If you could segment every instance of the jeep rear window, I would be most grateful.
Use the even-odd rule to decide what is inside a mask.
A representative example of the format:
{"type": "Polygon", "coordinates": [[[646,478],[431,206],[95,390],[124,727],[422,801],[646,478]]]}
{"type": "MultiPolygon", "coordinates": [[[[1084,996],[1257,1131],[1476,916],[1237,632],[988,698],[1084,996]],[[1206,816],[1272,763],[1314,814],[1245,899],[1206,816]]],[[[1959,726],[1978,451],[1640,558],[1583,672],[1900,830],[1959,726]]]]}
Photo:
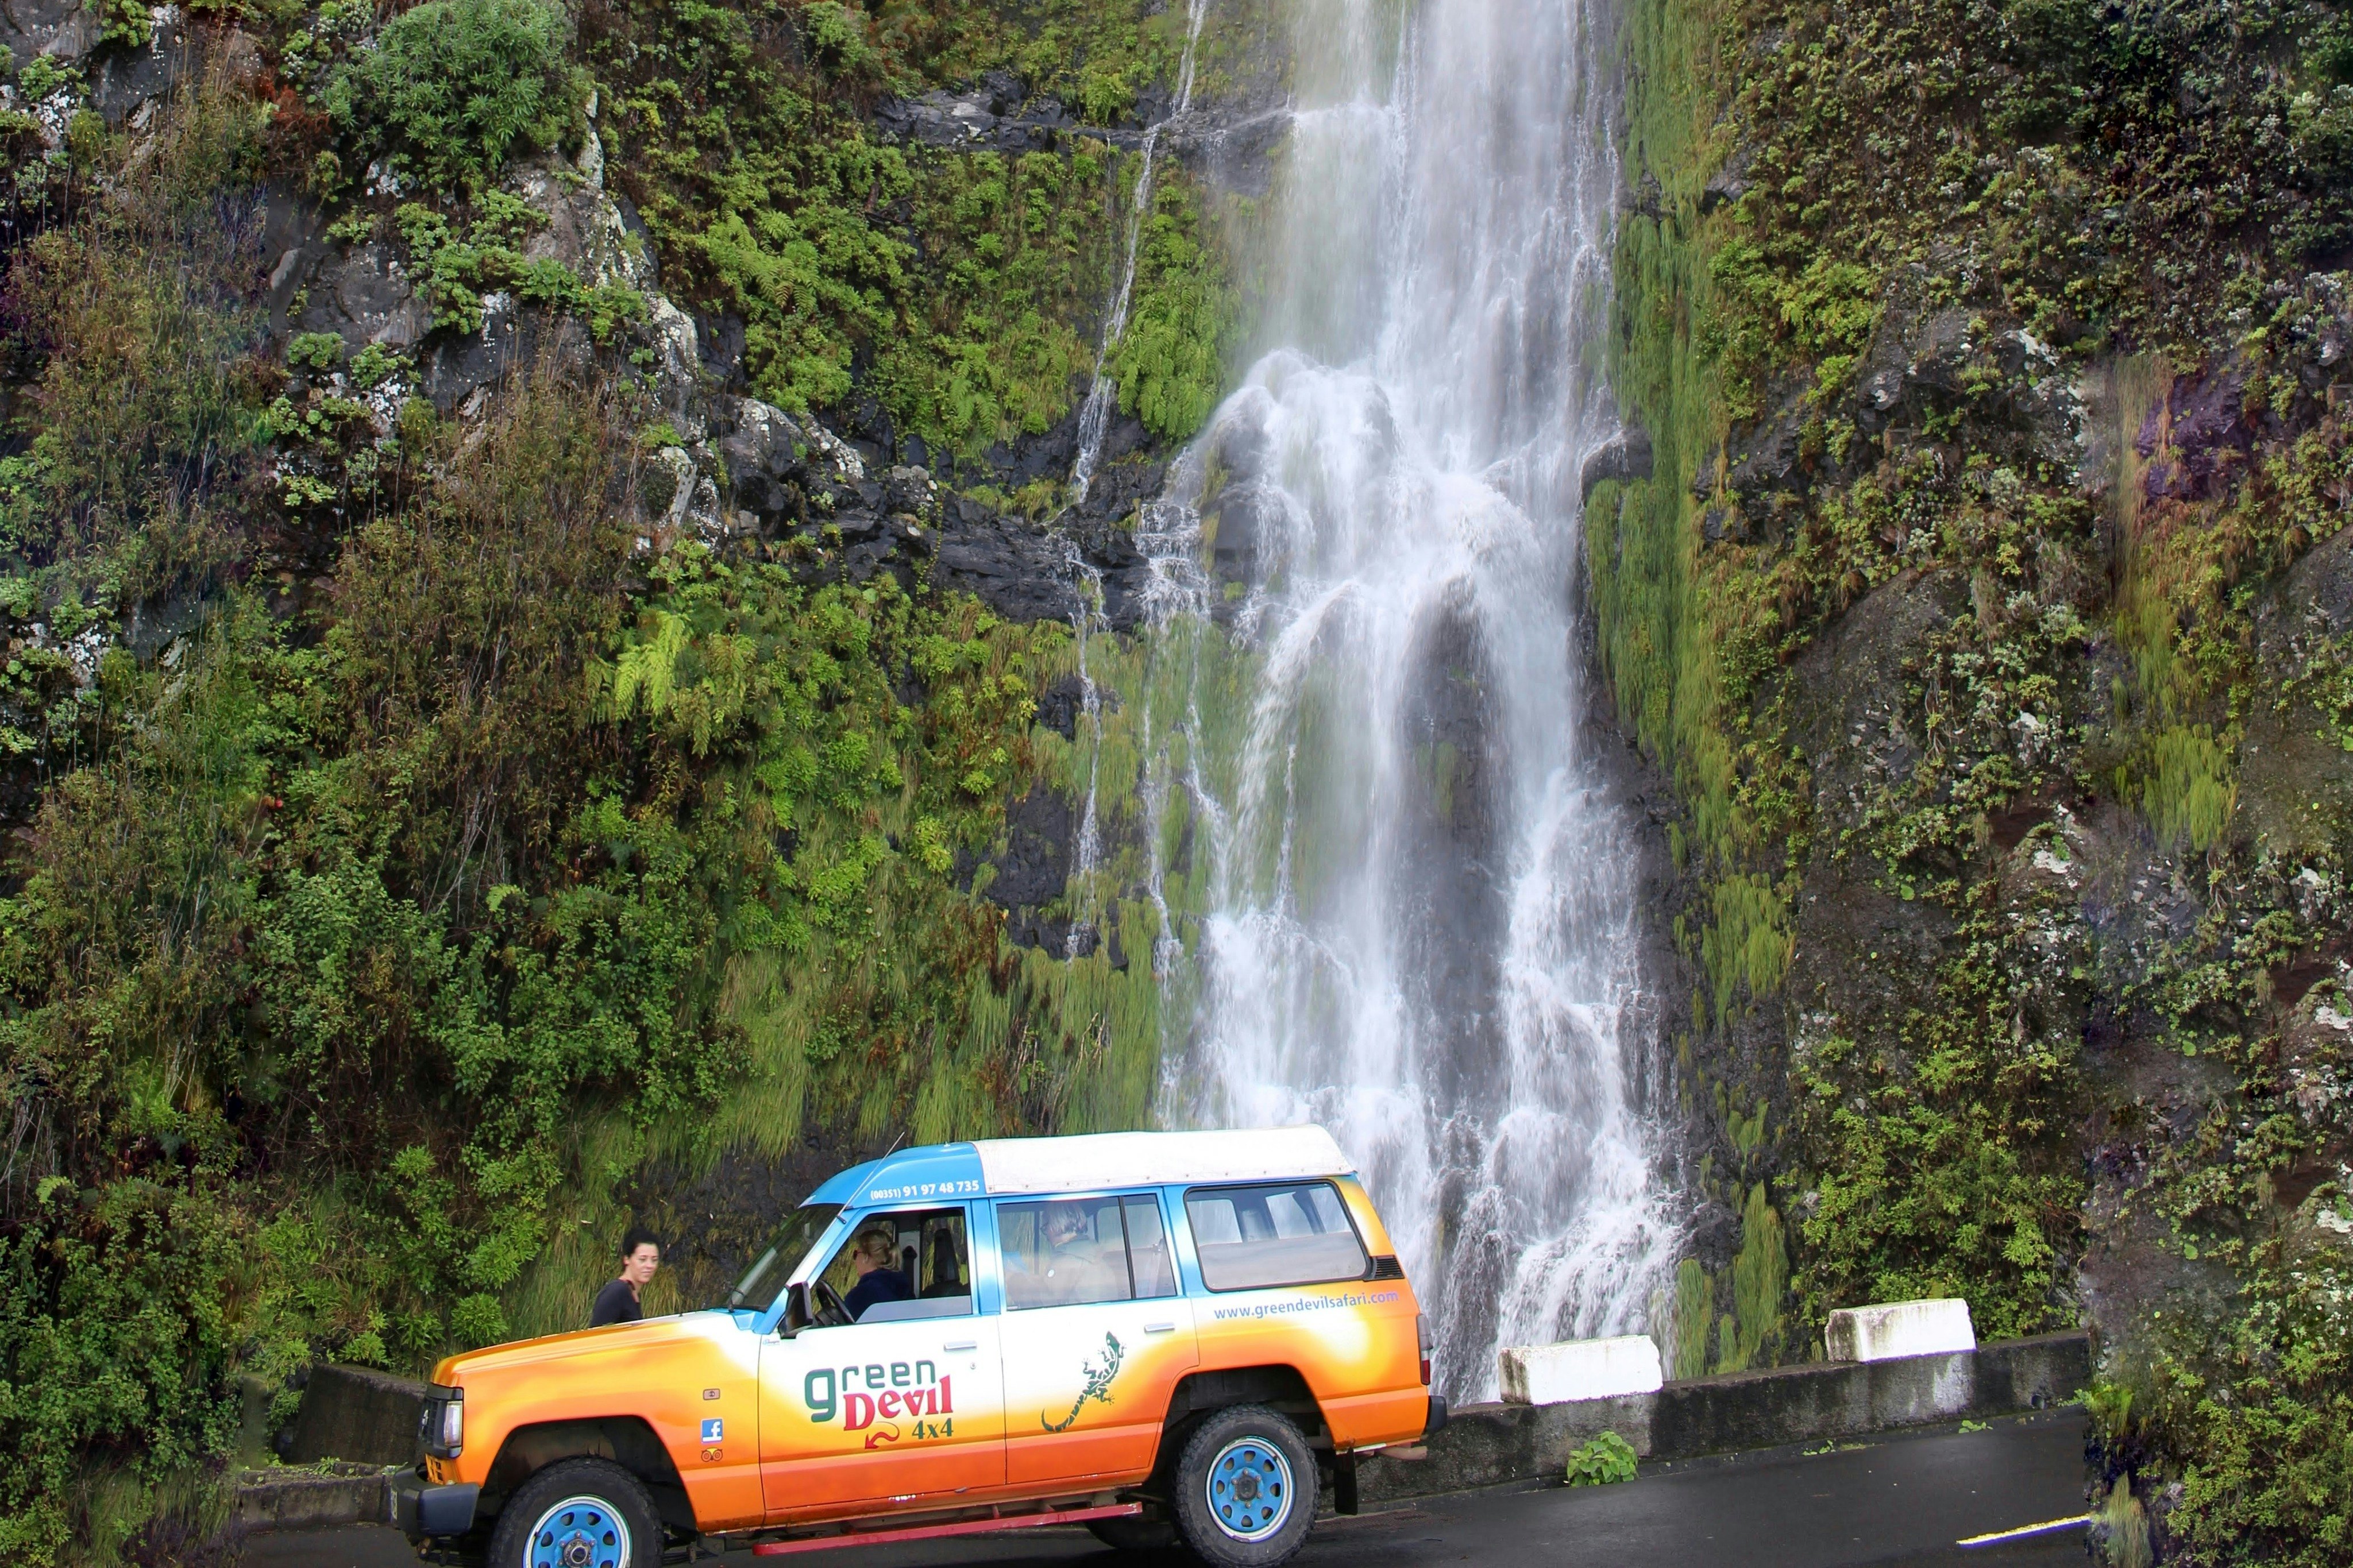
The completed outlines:
{"type": "Polygon", "coordinates": [[[1193,1190],[1187,1194],[1186,1206],[1205,1284],[1212,1290],[1225,1291],[1334,1282],[1365,1278],[1370,1261],[1336,1190],[1328,1182],[1193,1190]]]}
{"type": "Polygon", "coordinates": [[[1157,1198],[1148,1194],[1000,1204],[996,1209],[1008,1310],[1152,1299],[1176,1294],[1175,1273],[1157,1198]]]}

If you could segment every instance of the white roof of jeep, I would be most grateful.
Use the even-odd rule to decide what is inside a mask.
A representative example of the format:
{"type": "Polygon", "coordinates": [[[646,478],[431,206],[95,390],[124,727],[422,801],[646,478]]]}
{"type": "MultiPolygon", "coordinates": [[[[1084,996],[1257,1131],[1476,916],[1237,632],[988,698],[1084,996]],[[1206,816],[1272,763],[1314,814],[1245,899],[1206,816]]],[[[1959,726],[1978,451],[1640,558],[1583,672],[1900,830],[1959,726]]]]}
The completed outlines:
{"type": "Polygon", "coordinates": [[[987,1190],[991,1194],[1082,1192],[1118,1186],[1323,1177],[1352,1173],[1356,1168],[1326,1130],[1310,1125],[1267,1130],[1130,1132],[976,1142],[987,1190]]]}

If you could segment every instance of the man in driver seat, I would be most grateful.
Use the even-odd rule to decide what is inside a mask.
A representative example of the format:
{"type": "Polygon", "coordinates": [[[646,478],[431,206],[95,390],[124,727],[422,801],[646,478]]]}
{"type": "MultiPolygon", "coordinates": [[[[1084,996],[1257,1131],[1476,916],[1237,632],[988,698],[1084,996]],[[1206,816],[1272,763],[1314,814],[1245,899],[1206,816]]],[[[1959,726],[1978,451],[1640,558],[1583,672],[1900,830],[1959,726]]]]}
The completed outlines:
{"type": "Polygon", "coordinates": [[[851,1259],[858,1279],[842,1302],[853,1321],[862,1318],[868,1309],[880,1303],[910,1300],[914,1293],[896,1260],[897,1237],[892,1230],[877,1225],[860,1233],[853,1242],[851,1259]]]}

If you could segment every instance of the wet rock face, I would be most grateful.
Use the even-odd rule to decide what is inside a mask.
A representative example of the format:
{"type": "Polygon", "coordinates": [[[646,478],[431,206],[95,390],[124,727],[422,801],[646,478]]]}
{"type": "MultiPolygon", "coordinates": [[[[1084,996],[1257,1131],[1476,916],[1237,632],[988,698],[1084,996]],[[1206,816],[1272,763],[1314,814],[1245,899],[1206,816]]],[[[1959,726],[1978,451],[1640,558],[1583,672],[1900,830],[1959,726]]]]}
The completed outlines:
{"type": "Polygon", "coordinates": [[[940,585],[971,593],[1005,617],[1017,620],[1071,619],[1082,613],[1081,567],[1091,567],[1102,579],[1102,616],[1115,630],[1131,630],[1142,615],[1140,597],[1149,569],[1130,534],[1114,527],[1081,521],[1067,533],[1058,533],[1013,515],[994,513],[968,498],[958,497],[951,505],[932,581],[940,585]]]}
{"type": "Polygon", "coordinates": [[[1653,460],[1652,442],[1649,432],[1638,424],[1630,424],[1588,457],[1580,473],[1580,503],[1589,501],[1594,489],[1601,482],[1649,479],[1652,475],[1653,460]]]}
{"type": "Polygon", "coordinates": [[[1172,103],[1165,93],[1145,92],[1125,121],[1116,125],[1088,125],[1057,97],[1032,94],[1019,79],[1003,70],[987,72],[975,86],[959,92],[934,90],[914,99],[886,100],[874,109],[874,124],[882,140],[958,151],[1008,154],[1071,151],[1080,138],[1129,150],[1142,146],[1148,127],[1160,127],[1159,149],[1201,173],[1215,187],[1256,198],[1268,190],[1273,157],[1291,131],[1278,48],[1253,50],[1257,72],[1215,100],[1198,100],[1182,115],[1171,115],[1172,103]]]}
{"type": "Polygon", "coordinates": [[[2235,369],[2224,368],[2176,381],[2158,405],[2150,410],[2134,442],[2135,449],[2148,465],[2142,478],[2144,494],[2147,500],[2207,500],[2227,491],[2237,479],[2255,445],[2256,434],[2242,416],[2246,377],[2235,369]]]}
{"type": "MultiPolygon", "coordinates": [[[[432,318],[396,247],[383,241],[369,241],[319,257],[310,275],[305,307],[291,325],[295,332],[333,332],[343,339],[347,352],[354,353],[371,342],[399,353],[414,348],[432,329],[432,318]]],[[[293,265],[300,266],[306,251],[301,247],[288,252],[293,265]]]]}
{"type": "Polygon", "coordinates": [[[1068,944],[1071,923],[1067,916],[1050,914],[1046,909],[1062,899],[1072,864],[1072,848],[1077,837],[1077,814],[1070,799],[1040,784],[1008,808],[1002,847],[988,862],[995,873],[983,890],[987,898],[1008,912],[1007,935],[1016,944],[1060,953],[1068,944]]]}
{"type": "Polygon", "coordinates": [[[975,89],[958,94],[937,89],[914,100],[887,100],[875,109],[875,124],[885,139],[972,152],[987,151],[1010,154],[1062,150],[1070,138],[1079,135],[1124,147],[1141,144],[1142,125],[1116,128],[1086,126],[1051,96],[1029,97],[1023,82],[1006,71],[990,71],[975,89]]]}
{"type": "Polygon", "coordinates": [[[1926,655],[1929,639],[1968,607],[1968,585],[1957,572],[1906,573],[1870,593],[1820,635],[1795,664],[1792,674],[1800,704],[1793,738],[1807,755],[1813,772],[1815,812],[1832,833],[1859,822],[1870,790],[1910,778],[1925,739],[1907,729],[1905,684],[1909,675],[1926,655]]]}
{"type": "Polygon", "coordinates": [[[1149,569],[1128,531],[1090,510],[1063,518],[1052,529],[943,489],[924,468],[900,465],[875,478],[857,453],[813,420],[797,420],[756,399],[722,396],[710,401],[710,449],[724,481],[719,526],[725,535],[802,542],[811,579],[864,581],[888,571],[911,587],[919,583],[972,594],[1001,616],[1018,621],[1074,620],[1087,606],[1082,586],[1090,574],[1100,582],[1100,616],[1115,630],[1134,628],[1149,569]]]}
{"type": "Polygon", "coordinates": [[[2335,849],[2331,825],[2353,820],[2353,755],[2331,739],[2329,718],[2319,710],[2309,689],[2296,684],[2327,653],[2326,643],[2353,631],[2353,532],[2341,532],[2304,557],[2257,604],[2255,616],[2256,658],[2280,700],[2253,704],[2246,719],[2235,809],[2244,828],[2281,852],[2301,857],[2329,856],[2335,849]]]}
{"type": "Polygon", "coordinates": [[[1440,1034],[1440,1089],[1450,1105],[1475,1108],[1495,1103],[1504,1060],[1499,1017],[1500,963],[1510,895],[1497,875],[1508,858],[1497,843],[1498,792],[1512,776],[1504,759],[1496,754],[1504,727],[1498,721],[1486,654],[1472,615],[1451,605],[1419,629],[1414,694],[1404,717],[1405,740],[1416,765],[1411,804],[1403,815],[1407,840],[1400,889],[1404,907],[1392,919],[1406,956],[1400,972],[1416,979],[1409,1005],[1440,1034]]]}

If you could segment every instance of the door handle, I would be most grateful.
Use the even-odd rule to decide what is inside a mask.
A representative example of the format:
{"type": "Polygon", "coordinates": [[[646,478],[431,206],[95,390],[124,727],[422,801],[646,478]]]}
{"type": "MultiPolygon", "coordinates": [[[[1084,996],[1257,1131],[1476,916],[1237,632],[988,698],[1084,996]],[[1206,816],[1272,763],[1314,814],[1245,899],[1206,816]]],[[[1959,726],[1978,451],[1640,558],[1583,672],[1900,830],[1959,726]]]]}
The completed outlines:
{"type": "Polygon", "coordinates": [[[968,1340],[944,1343],[943,1350],[948,1352],[968,1352],[976,1351],[978,1342],[968,1340]]]}
{"type": "Polygon", "coordinates": [[[1176,1326],[1174,1322],[1157,1322],[1145,1324],[1145,1331],[1149,1334],[1166,1333],[1174,1331],[1176,1326]]]}

